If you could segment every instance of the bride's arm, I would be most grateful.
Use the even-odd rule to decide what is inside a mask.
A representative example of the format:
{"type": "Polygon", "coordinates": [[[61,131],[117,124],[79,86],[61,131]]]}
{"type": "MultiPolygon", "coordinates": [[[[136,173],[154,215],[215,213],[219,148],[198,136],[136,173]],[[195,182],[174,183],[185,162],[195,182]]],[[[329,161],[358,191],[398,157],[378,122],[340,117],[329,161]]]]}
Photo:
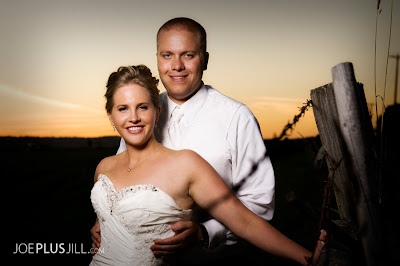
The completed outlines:
{"type": "Polygon", "coordinates": [[[233,233],[265,251],[275,255],[294,260],[302,264],[307,265],[307,259],[311,257],[312,253],[285,236],[267,222],[246,208],[231,191],[215,170],[203,159],[198,154],[193,154],[186,165],[190,165],[191,170],[189,193],[195,202],[202,208],[206,210],[215,218],[227,226],[233,233]]]}

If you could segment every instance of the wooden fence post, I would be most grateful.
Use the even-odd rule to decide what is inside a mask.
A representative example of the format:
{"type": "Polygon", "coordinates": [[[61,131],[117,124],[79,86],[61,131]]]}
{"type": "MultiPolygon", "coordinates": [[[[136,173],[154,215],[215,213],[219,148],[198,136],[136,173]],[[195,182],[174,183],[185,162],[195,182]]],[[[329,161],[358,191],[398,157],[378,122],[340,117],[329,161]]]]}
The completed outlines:
{"type": "Polygon", "coordinates": [[[379,258],[383,256],[379,249],[382,247],[380,218],[378,212],[377,186],[376,172],[374,168],[375,164],[373,160],[373,143],[370,138],[372,126],[370,120],[366,119],[365,108],[366,104],[365,97],[357,85],[354,74],[352,63],[343,63],[337,65],[332,69],[334,93],[338,114],[340,129],[347,149],[358,184],[356,206],[358,224],[366,261],[368,265],[381,265],[382,261],[379,258]]]}
{"type": "Polygon", "coordinates": [[[330,173],[330,176],[334,175],[333,180],[333,186],[340,217],[340,218],[354,228],[356,227],[355,221],[356,221],[354,206],[354,193],[353,182],[352,184],[348,163],[344,150],[345,144],[340,131],[339,121],[332,83],[328,84],[310,91],[314,114],[323,149],[325,150],[330,173]],[[335,169],[333,174],[332,168],[336,168],[335,169]]]}

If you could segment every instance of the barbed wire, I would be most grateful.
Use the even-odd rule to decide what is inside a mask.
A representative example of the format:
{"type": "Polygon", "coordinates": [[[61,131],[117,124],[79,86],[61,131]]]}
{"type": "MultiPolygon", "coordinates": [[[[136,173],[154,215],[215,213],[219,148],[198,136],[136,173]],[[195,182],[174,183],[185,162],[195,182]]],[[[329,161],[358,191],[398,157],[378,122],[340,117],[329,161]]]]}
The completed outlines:
{"type": "Polygon", "coordinates": [[[301,107],[299,107],[300,111],[300,113],[294,116],[293,120],[292,122],[288,122],[284,127],[281,133],[278,138],[278,140],[282,140],[284,137],[288,136],[292,133],[294,125],[296,124],[305,113],[308,109],[308,108],[312,106],[312,101],[311,99],[307,99],[306,103],[301,107]],[[290,130],[290,134],[286,133],[290,130]]]}

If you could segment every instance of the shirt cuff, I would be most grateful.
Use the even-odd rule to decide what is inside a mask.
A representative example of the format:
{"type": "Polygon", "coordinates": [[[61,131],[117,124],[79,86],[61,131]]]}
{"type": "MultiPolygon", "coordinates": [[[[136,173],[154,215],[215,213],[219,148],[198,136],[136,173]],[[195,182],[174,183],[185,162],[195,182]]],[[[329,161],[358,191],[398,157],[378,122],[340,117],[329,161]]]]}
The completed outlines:
{"type": "Polygon", "coordinates": [[[225,241],[227,231],[229,230],[222,224],[216,220],[212,219],[202,223],[206,229],[209,237],[209,247],[215,246],[219,243],[225,241]],[[210,244],[213,243],[212,245],[210,244]]]}

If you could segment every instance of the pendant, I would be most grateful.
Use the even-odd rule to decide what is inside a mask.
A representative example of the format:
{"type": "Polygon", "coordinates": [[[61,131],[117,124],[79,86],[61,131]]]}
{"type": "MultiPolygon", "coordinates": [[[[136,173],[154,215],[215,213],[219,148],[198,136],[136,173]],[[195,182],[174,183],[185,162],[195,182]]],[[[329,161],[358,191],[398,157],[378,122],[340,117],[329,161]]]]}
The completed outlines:
{"type": "Polygon", "coordinates": [[[130,172],[132,169],[133,168],[128,168],[128,172],[130,172]]]}

